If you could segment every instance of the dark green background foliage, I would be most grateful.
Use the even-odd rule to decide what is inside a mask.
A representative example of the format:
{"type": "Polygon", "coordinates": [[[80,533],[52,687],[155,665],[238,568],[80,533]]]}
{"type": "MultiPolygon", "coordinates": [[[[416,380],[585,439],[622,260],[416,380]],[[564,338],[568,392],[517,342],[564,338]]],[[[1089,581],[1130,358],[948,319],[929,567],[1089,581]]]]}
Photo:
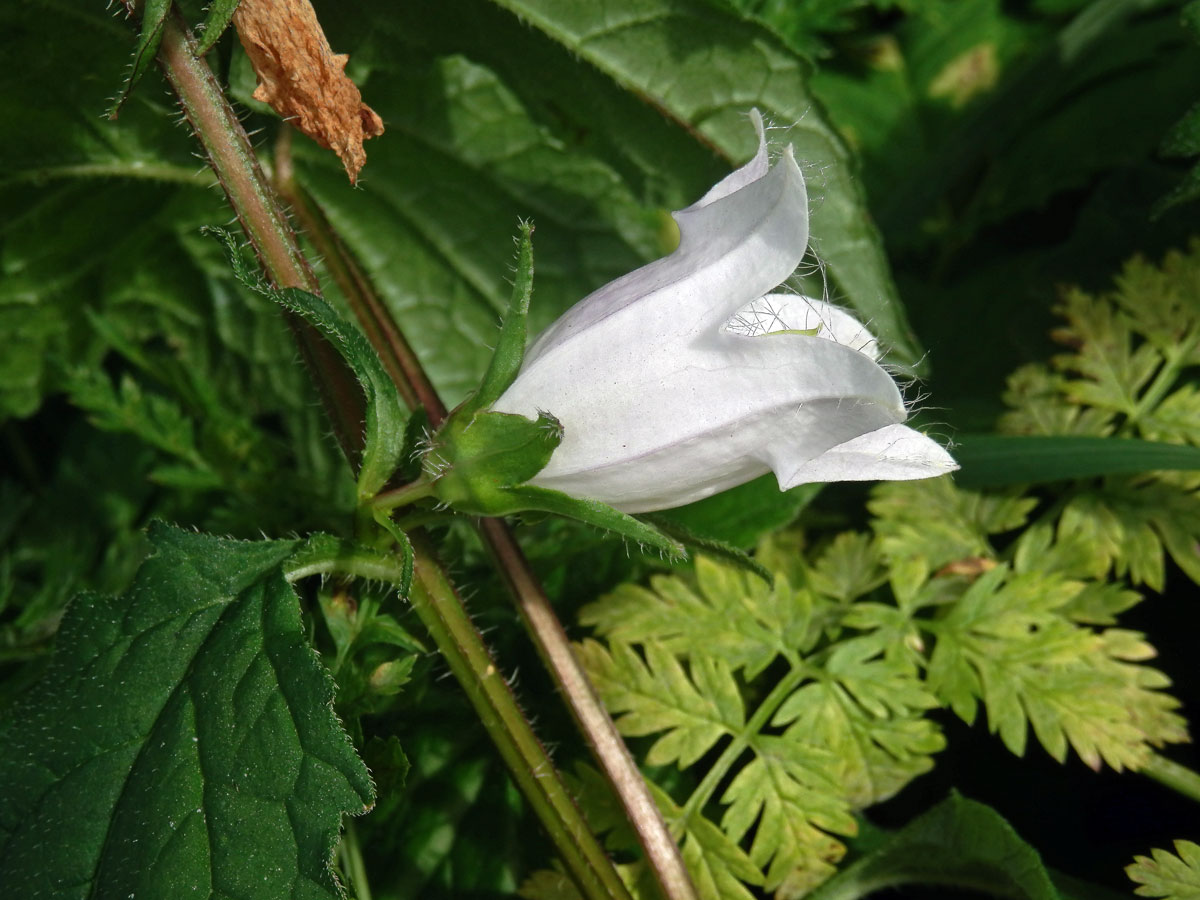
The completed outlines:
{"type": "MultiPolygon", "coordinates": [[[[931,434],[963,438],[961,483],[991,491],[854,487],[779,493],[769,477],[664,518],[664,525],[747,549],[801,517],[772,566],[809,581],[821,626],[810,625],[810,658],[721,659],[721,639],[704,670],[648,625],[618,648],[588,650],[595,672],[621,681],[678,672],[676,698],[699,707],[716,696],[726,718],[706,731],[650,716],[628,729],[662,800],[722,897],[798,885],[794,857],[855,860],[814,896],[857,897],[875,878],[900,880],[916,854],[961,860],[958,879],[991,878],[1011,858],[1009,897],[1097,896],[1057,878],[995,814],[959,797],[935,806],[952,784],[993,804],[1031,838],[1051,864],[1118,887],[1132,855],[1194,833],[1195,813],[1130,777],[1061,767],[1035,747],[1020,763],[985,732],[997,730],[1012,751],[1039,740],[1056,757],[1087,753],[1088,709],[1107,722],[1122,716],[1104,703],[1081,705],[1083,725],[1050,724],[1028,703],[1019,715],[976,674],[987,665],[964,650],[983,637],[967,619],[984,607],[1002,624],[1098,652],[1070,677],[1129,680],[1127,708],[1143,712],[1108,748],[1124,765],[1181,733],[1159,669],[1193,710],[1198,696],[1191,659],[1200,411],[1193,386],[1200,334],[1194,231],[1200,47],[1191,31],[1196,14],[1166,0],[411,0],[316,4],[335,51],[350,53],[349,71],[388,129],[365,146],[369,161],[352,189],[339,162],[296,135],[290,146],[298,182],[366,272],[452,406],[479,384],[510,289],[519,218],[535,223],[536,272],[529,329],[536,334],[575,300],[667,250],[678,239],[668,212],[686,206],[754,150],[745,112],[755,106],[792,142],[813,196],[813,272],[802,283],[859,313],[918,386],[907,391],[931,434]],[[777,799],[770,790],[724,784],[702,810],[682,804],[786,668],[816,687],[761,724],[754,753],[780,745],[791,722],[834,708],[835,692],[888,670],[874,704],[866,687],[848,719],[858,767],[794,745],[780,751],[816,821],[774,813],[779,828],[740,827],[777,799]],[[1104,831],[1089,798],[1153,813],[1104,831]],[[942,567],[963,559],[988,559],[997,574],[970,581],[942,567]],[[829,558],[864,575],[842,584],[829,573],[829,558]]],[[[0,3],[0,896],[176,896],[201,873],[205,888],[248,896],[333,896],[360,853],[378,898],[513,893],[535,871],[527,893],[565,897],[521,798],[426,638],[391,592],[376,584],[301,586],[283,580],[298,535],[353,532],[355,485],[272,299],[245,286],[203,226],[229,226],[231,215],[156,68],[135,61],[135,26],[96,0],[0,3]],[[332,870],[325,866],[341,815],[370,803],[370,782],[339,729],[347,731],[378,786],[378,806],[354,823],[332,870]],[[131,841],[165,841],[160,867],[129,863],[131,841]],[[219,539],[150,524],[162,520],[231,537],[219,539]],[[113,121],[103,115],[139,74],[113,121]]],[[[565,623],[597,626],[604,611],[656,573],[683,592],[688,569],[559,519],[528,517],[520,536],[565,623]]],[[[461,525],[435,525],[442,554],[564,769],[584,755],[476,540],[461,525]]],[[[256,81],[231,33],[215,39],[208,60],[240,106],[265,161],[278,149],[282,125],[252,94],[256,81]]],[[[1179,860],[1139,862],[1134,878],[1150,887],[1196,874],[1179,860]]],[[[599,826],[614,823],[609,799],[581,774],[581,800],[599,826]]],[[[607,837],[623,863],[634,859],[619,827],[607,837]]],[[[323,266],[326,296],[346,313],[323,266]]]]}

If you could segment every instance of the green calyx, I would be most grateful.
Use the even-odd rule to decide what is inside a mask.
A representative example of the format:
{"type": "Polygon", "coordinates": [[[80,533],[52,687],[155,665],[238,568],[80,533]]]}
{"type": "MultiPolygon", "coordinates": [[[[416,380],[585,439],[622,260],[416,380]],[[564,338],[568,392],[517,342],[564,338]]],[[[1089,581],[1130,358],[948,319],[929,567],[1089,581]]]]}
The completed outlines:
{"type": "Polygon", "coordinates": [[[474,515],[498,516],[518,511],[524,507],[511,490],[526,482],[544,468],[562,438],[562,429],[557,419],[543,412],[536,421],[517,415],[482,410],[474,411],[465,406],[455,411],[439,431],[425,459],[425,471],[433,480],[433,490],[438,499],[459,511],[474,515]]]}

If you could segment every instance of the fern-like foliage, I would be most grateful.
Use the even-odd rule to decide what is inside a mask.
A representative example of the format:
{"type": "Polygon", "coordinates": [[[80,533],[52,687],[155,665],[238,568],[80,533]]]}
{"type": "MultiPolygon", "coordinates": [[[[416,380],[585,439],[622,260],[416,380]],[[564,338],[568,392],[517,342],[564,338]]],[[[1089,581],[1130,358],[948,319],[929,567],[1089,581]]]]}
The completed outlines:
{"type": "Polygon", "coordinates": [[[627,584],[580,614],[600,638],[579,645],[582,661],[625,735],[655,737],[644,757],[649,765],[697,769],[697,782],[680,804],[664,796],[664,812],[681,841],[703,897],[750,896],[744,884],[760,885],[782,897],[799,897],[829,875],[845,850],[839,838],[857,832],[852,810],[886,798],[932,764],[931,755],[943,747],[942,735],[925,714],[938,700],[922,685],[917,658],[888,652],[889,635],[875,629],[847,628],[843,622],[859,597],[882,582],[882,573],[869,541],[853,534],[835,543],[809,567],[791,573],[808,581],[795,588],[788,575],[787,547],[776,541],[761,547],[758,557],[777,573],[773,588],[754,575],[700,557],[693,579],[673,575],[654,578],[648,588],[627,584]],[[848,570],[843,563],[848,556],[863,564],[848,570]]]}
{"type": "MultiPolygon", "coordinates": [[[[1005,400],[1014,408],[1000,420],[1000,429],[1011,434],[1120,436],[1200,446],[1200,393],[1190,381],[1200,363],[1200,294],[1195,287],[1200,277],[1200,244],[1194,244],[1187,253],[1170,253],[1158,268],[1139,258],[1127,263],[1112,292],[1096,297],[1077,290],[1066,293],[1058,309],[1066,322],[1053,336],[1071,351],[1054,358],[1049,365],[1034,364],[1018,370],[1010,379],[1005,400]]],[[[1165,584],[1165,552],[1194,581],[1200,583],[1200,474],[1159,473],[1133,476],[1116,476],[1074,487],[1063,499],[1057,532],[1092,546],[1089,574],[1099,577],[1109,571],[1160,592],[1165,584]]]]}
{"type": "Polygon", "coordinates": [[[1184,721],[1175,711],[1178,702],[1161,690],[1171,683],[1162,673],[1143,664],[1156,653],[1140,634],[1117,628],[1100,628],[1141,598],[1122,584],[1096,580],[1095,550],[1078,530],[1056,541],[1054,515],[1030,524],[1036,499],[1011,495],[991,497],[955,488],[949,479],[879,487],[871,504],[881,552],[890,563],[897,604],[861,603],[848,621],[855,625],[888,627],[921,657],[926,686],[945,705],[970,724],[983,706],[989,726],[1013,753],[1024,754],[1029,730],[1050,754],[1062,762],[1071,747],[1090,767],[1139,768],[1152,747],[1187,739],[1184,721]],[[1025,529],[1002,553],[995,547],[1005,535],[1025,529]]]}
{"type": "Polygon", "coordinates": [[[1175,853],[1160,849],[1152,849],[1150,857],[1141,856],[1135,857],[1135,862],[1126,868],[1127,875],[1139,885],[1134,892],[1140,896],[1164,898],[1168,900],[1192,900],[1200,895],[1200,845],[1186,840],[1174,841],[1175,853]]]}

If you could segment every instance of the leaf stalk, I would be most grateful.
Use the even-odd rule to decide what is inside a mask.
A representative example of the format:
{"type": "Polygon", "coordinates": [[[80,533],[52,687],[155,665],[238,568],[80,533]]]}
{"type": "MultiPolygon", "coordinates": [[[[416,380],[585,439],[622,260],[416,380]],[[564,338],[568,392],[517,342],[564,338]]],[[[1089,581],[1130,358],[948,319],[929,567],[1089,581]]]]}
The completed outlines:
{"type": "Polygon", "coordinates": [[[1181,795],[1196,802],[1200,802],[1200,774],[1157,753],[1151,753],[1146,762],[1137,771],[1181,795]]]}

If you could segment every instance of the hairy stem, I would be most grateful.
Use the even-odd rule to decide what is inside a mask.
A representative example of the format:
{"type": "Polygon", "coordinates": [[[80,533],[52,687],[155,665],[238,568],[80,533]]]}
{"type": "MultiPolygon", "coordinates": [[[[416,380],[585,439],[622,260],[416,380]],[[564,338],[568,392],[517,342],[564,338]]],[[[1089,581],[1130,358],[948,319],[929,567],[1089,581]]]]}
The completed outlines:
{"type": "Polygon", "coordinates": [[[411,603],[467,694],[480,719],[513,774],[514,780],[549,832],[559,854],[586,898],[628,898],[628,893],[519,708],[506,680],[499,673],[454,589],[433,554],[425,537],[419,533],[412,537],[415,560],[411,603]]]}
{"type": "MultiPolygon", "coordinates": [[[[196,44],[177,9],[173,9],[164,23],[158,60],[205,152],[207,159],[267,276],[278,287],[294,287],[320,294],[318,279],[304,257],[285,214],[261,170],[249,140],[207,62],[196,55],[196,44]]],[[[321,396],[321,400],[345,455],[356,468],[360,456],[364,417],[364,400],[354,377],[337,352],[315,327],[288,311],[284,314],[321,396]]]]}
{"type": "MultiPolygon", "coordinates": [[[[559,776],[496,669],[453,588],[424,542],[419,542],[412,601],[478,712],[514,777],[550,835],[568,870],[586,898],[628,900],[628,892],[571,798],[559,776]]],[[[319,294],[319,285],[298,244],[282,208],[263,175],[247,137],[206,61],[196,55],[196,45],[177,11],[173,10],[164,26],[159,61],[205,151],[211,165],[266,274],[279,287],[299,287],[319,294]]],[[[357,458],[362,431],[363,397],[341,358],[316,330],[296,318],[290,322],[323,395],[330,418],[352,462],[357,458]]]]}
{"type": "Polygon", "coordinates": [[[690,900],[696,893],[675,842],[625,744],[587,677],[546,595],[509,529],[498,519],[484,519],[479,521],[479,530],[514,598],[526,627],[566,701],[577,726],[587,739],[594,756],[623,806],[665,897],[671,900],[690,900]]]}
{"type": "Polygon", "coordinates": [[[275,183],[323,260],[328,271],[376,350],[405,402],[410,408],[423,407],[432,420],[440,421],[446,416],[446,410],[411,347],[374,290],[367,276],[318,208],[296,183],[291,155],[292,129],[285,126],[275,147],[275,183]]]}
{"type": "Polygon", "coordinates": [[[372,900],[372,896],[362,854],[355,827],[352,819],[346,819],[343,836],[338,849],[338,853],[342,863],[344,872],[352,887],[355,900],[372,900]]]}
{"type": "MultiPolygon", "coordinates": [[[[544,592],[507,525],[500,519],[483,519],[478,524],[479,532],[512,594],[523,621],[600,768],[616,794],[646,854],[646,859],[664,896],[670,900],[694,900],[696,894],[676,844],[641,775],[611,719],[588,680],[544,592]]],[[[418,397],[434,429],[445,419],[447,410],[365,274],[344,245],[331,234],[322,216],[289,176],[284,190],[305,222],[310,237],[321,250],[327,265],[350,300],[351,306],[391,374],[408,382],[399,387],[404,398],[418,397]],[[384,337],[393,333],[399,337],[398,342],[384,337]]],[[[290,166],[277,155],[279,173],[290,172],[290,166]]]]}
{"type": "Polygon", "coordinates": [[[1200,803],[1200,774],[1157,753],[1152,753],[1146,763],[1138,769],[1140,773],[1158,782],[1183,796],[1200,803]]]}

